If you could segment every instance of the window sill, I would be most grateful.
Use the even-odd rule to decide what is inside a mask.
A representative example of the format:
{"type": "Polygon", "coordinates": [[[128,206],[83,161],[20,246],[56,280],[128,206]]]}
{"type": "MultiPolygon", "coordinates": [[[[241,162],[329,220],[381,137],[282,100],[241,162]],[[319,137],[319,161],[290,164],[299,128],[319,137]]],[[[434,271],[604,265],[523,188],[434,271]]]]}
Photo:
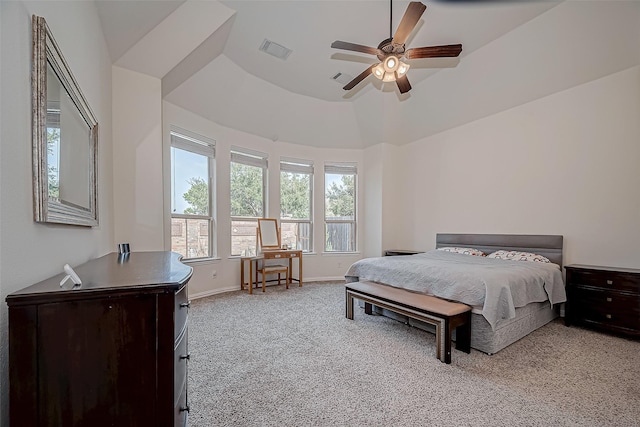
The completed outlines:
{"type": "Polygon", "coordinates": [[[350,255],[357,256],[362,254],[358,251],[353,251],[355,252],[322,252],[322,256],[341,256],[350,255]]]}
{"type": "Polygon", "coordinates": [[[194,264],[206,264],[211,263],[215,261],[219,261],[222,259],[218,257],[211,257],[213,258],[208,258],[188,259],[182,259],[181,261],[182,263],[187,265],[194,264]]]}

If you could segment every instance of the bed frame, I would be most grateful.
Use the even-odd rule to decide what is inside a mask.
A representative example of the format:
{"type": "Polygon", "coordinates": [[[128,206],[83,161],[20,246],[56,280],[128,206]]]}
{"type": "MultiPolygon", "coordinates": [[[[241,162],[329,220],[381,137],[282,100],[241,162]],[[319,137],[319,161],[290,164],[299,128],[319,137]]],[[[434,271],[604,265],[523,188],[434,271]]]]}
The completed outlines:
{"type": "Polygon", "coordinates": [[[546,257],[552,262],[562,267],[563,255],[563,236],[559,235],[526,235],[504,234],[436,234],[436,248],[451,246],[475,248],[481,250],[487,254],[501,249],[508,250],[530,252],[538,254],[546,257]]]}
{"type": "MultiPolygon", "coordinates": [[[[546,324],[558,316],[557,307],[553,307],[547,302],[533,303],[516,309],[516,317],[512,319],[505,319],[498,321],[494,331],[479,310],[472,310],[471,331],[471,347],[488,354],[493,354],[513,343],[546,324]]],[[[552,262],[562,267],[563,255],[563,235],[525,235],[503,234],[436,234],[436,248],[451,246],[476,248],[488,254],[497,250],[509,250],[531,252],[545,256],[552,262]]],[[[384,310],[376,308],[378,313],[406,323],[424,330],[433,331],[434,329],[431,325],[384,310]]]]}

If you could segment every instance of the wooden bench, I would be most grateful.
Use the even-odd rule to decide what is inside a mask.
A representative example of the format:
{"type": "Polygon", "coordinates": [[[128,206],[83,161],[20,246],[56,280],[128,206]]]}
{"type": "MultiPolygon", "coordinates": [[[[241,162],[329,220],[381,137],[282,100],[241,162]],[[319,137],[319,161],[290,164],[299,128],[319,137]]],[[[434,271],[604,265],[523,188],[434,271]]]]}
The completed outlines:
{"type": "Polygon", "coordinates": [[[464,304],[445,300],[435,297],[412,292],[406,290],[372,282],[363,281],[346,283],[346,318],[353,320],[354,316],[353,305],[353,298],[364,301],[366,314],[371,314],[371,304],[375,305],[400,314],[435,325],[436,329],[436,341],[437,345],[436,356],[444,363],[451,363],[451,351],[452,331],[456,329],[456,349],[470,354],[471,307],[464,304]]]}

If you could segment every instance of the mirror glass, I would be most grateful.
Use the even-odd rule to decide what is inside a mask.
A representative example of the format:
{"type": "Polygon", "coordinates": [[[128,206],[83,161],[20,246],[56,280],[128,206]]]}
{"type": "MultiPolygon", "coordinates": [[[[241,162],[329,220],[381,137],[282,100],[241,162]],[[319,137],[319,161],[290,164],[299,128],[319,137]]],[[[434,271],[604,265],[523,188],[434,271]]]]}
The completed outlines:
{"type": "Polygon", "coordinates": [[[258,231],[260,242],[260,247],[264,249],[280,249],[280,237],[278,232],[277,223],[277,219],[267,218],[258,219],[258,231]]]}
{"type": "Polygon", "coordinates": [[[88,226],[98,225],[97,208],[97,122],[52,36],[44,18],[33,16],[33,73],[32,77],[33,93],[33,135],[35,220],[39,222],[48,222],[88,226]]]}

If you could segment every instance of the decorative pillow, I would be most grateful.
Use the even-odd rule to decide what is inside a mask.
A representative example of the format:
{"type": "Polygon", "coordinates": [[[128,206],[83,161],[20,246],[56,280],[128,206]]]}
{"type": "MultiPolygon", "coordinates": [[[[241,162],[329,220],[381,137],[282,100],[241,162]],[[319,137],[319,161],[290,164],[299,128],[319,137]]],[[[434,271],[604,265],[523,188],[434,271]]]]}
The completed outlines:
{"type": "Polygon", "coordinates": [[[526,252],[515,251],[499,250],[488,255],[487,257],[490,258],[509,260],[518,261],[528,261],[537,262],[550,263],[550,260],[544,256],[532,253],[526,252]]]}
{"type": "Polygon", "coordinates": [[[437,249],[443,251],[456,253],[463,254],[478,256],[485,256],[485,254],[481,251],[473,248],[459,247],[443,247],[437,249]]]}

